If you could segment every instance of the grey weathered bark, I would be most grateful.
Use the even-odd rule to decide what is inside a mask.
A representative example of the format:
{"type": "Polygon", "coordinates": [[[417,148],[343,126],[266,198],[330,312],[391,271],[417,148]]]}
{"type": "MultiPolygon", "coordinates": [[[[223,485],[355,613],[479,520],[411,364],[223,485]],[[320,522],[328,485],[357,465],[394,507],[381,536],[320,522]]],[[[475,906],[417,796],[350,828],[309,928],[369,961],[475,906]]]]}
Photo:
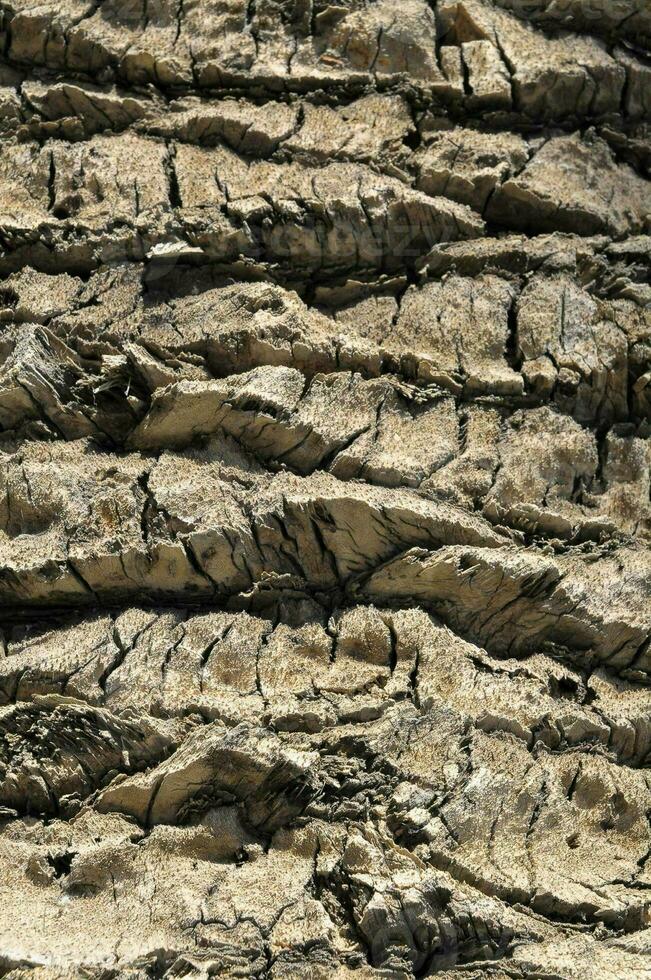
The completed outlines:
{"type": "Polygon", "coordinates": [[[460,0],[0,0],[0,804],[0,974],[13,980],[257,977],[270,980],[403,978],[651,978],[651,556],[651,194],[651,12],[641,0],[460,0]]]}

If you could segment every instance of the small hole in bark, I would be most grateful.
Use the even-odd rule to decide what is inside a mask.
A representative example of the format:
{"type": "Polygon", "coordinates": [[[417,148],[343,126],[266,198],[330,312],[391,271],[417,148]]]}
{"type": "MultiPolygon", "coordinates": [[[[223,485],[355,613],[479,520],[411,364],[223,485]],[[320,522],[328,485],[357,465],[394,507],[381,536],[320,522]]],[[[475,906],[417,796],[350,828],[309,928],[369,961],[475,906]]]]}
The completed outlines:
{"type": "Polygon", "coordinates": [[[422,140],[420,132],[415,128],[413,131],[409,133],[404,137],[403,142],[408,148],[415,150],[419,148],[421,144],[422,140]]]}
{"type": "Polygon", "coordinates": [[[576,700],[578,695],[578,683],[569,677],[553,678],[549,685],[553,696],[570,700],[576,700]]]}
{"type": "Polygon", "coordinates": [[[48,855],[47,859],[48,863],[54,870],[55,878],[60,878],[66,876],[70,873],[72,863],[78,852],[69,851],[61,854],[53,855],[48,855]]]}

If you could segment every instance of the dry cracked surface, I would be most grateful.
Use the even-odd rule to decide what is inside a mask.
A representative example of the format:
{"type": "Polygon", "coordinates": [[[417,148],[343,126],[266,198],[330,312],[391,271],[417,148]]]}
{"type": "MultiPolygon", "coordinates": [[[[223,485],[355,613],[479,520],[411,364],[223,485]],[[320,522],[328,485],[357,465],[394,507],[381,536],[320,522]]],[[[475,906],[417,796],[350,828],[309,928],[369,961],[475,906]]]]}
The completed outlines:
{"type": "Polygon", "coordinates": [[[626,980],[651,977],[651,335],[651,11],[644,0],[20,0],[0,1],[0,974],[9,980],[146,980],[217,977],[268,980],[411,980],[626,980]]]}

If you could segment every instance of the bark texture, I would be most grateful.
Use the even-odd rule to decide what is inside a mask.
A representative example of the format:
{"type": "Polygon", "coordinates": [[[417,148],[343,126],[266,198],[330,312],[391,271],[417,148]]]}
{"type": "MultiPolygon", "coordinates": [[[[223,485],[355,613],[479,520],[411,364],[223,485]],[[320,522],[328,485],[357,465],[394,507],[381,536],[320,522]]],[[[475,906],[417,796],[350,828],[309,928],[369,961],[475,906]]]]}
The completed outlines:
{"type": "Polygon", "coordinates": [[[651,7],[643,0],[74,0],[0,0],[0,975],[11,980],[143,980],[217,977],[268,980],[527,980],[626,980],[651,977],[651,194],[651,7]]]}

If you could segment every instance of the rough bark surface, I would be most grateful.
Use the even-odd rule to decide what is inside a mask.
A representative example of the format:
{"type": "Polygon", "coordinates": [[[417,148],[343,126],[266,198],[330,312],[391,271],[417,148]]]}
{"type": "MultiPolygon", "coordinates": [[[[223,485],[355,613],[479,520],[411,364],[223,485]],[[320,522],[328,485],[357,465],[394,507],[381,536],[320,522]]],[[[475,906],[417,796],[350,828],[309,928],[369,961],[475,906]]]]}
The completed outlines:
{"type": "Polygon", "coordinates": [[[0,0],[0,975],[15,980],[143,980],[208,977],[307,980],[438,977],[444,980],[622,980],[651,977],[651,281],[651,9],[645,0],[92,0],[0,0]]]}

